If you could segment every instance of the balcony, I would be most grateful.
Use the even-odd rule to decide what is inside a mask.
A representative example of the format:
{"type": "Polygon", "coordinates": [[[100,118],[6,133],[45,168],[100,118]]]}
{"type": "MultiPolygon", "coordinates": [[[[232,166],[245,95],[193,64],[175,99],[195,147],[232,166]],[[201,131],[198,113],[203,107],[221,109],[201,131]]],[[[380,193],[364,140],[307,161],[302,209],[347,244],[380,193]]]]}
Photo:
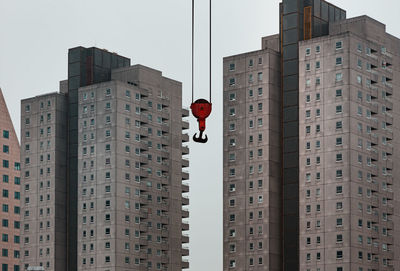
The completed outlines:
{"type": "MultiPolygon", "coordinates": [[[[141,260],[143,260],[147,259],[148,256],[147,251],[143,250],[139,252],[139,255],[138,255],[141,260]]],[[[145,239],[144,236],[143,239],[145,239]]]]}
{"type": "Polygon", "coordinates": [[[165,216],[161,216],[161,220],[160,220],[162,224],[166,225],[169,224],[169,219],[168,215],[163,215],[165,216]]]}
{"type": "Polygon", "coordinates": [[[145,141],[141,141],[139,145],[140,146],[140,150],[143,151],[148,151],[148,143],[145,141]]]}
{"type": "Polygon", "coordinates": [[[187,208],[183,208],[182,211],[182,218],[189,218],[189,210],[187,208]]]}
{"type": "Polygon", "coordinates": [[[185,222],[182,222],[182,231],[188,231],[189,229],[189,224],[185,222]]]}
{"type": "Polygon", "coordinates": [[[185,183],[182,183],[182,193],[188,193],[189,191],[189,184],[185,183]]]}
{"type": "Polygon", "coordinates": [[[190,129],[189,128],[189,122],[185,121],[182,121],[182,130],[190,129]]]}
{"type": "Polygon", "coordinates": [[[182,269],[188,269],[189,267],[189,261],[185,259],[183,259],[182,262],[182,269]]]}
{"type": "Polygon", "coordinates": [[[170,197],[168,196],[170,195],[168,191],[169,190],[165,188],[161,190],[161,197],[165,199],[170,197]]]}
{"type": "Polygon", "coordinates": [[[148,245],[148,241],[145,237],[141,237],[140,239],[139,237],[139,244],[142,246],[147,246],[148,245]]]}
{"type": "Polygon", "coordinates": [[[147,155],[145,155],[147,156],[141,155],[139,159],[141,166],[146,165],[147,165],[149,160],[147,155]]]}
{"type": "Polygon", "coordinates": [[[169,133],[169,126],[165,125],[162,125],[161,128],[163,136],[164,135],[168,133],[169,133]]]}
{"type": "Polygon", "coordinates": [[[182,159],[182,168],[190,167],[189,166],[189,160],[187,159],[182,159]]]}
{"type": "Polygon", "coordinates": [[[170,137],[165,135],[164,134],[161,138],[161,143],[163,146],[167,146],[170,145],[170,137]]]}
{"type": "Polygon", "coordinates": [[[182,117],[184,118],[185,117],[189,117],[189,109],[187,108],[182,108],[182,117]]]}
{"type": "Polygon", "coordinates": [[[188,172],[184,170],[182,170],[182,180],[189,180],[189,172],[188,172]]]}
{"type": "Polygon", "coordinates": [[[146,127],[140,127],[140,136],[143,137],[148,137],[148,128],[146,127]]]}
{"type": "Polygon", "coordinates": [[[189,153],[189,147],[185,146],[182,146],[182,155],[188,155],[189,153]]]}
{"type": "MultiPolygon", "coordinates": [[[[189,235],[187,234],[183,234],[182,237],[182,243],[185,244],[189,243],[189,235]]],[[[185,256],[189,256],[187,255],[182,255],[185,256]]]]}
{"type": "Polygon", "coordinates": [[[147,169],[142,169],[144,168],[140,169],[140,177],[143,178],[148,178],[149,177],[149,173],[148,173],[147,169]]]}
{"type": "Polygon", "coordinates": [[[189,205],[189,198],[186,196],[182,196],[182,205],[185,206],[189,205]]]}
{"type": "Polygon", "coordinates": [[[166,255],[162,255],[161,258],[161,263],[165,264],[169,263],[169,257],[166,255]]]}
{"type": "Polygon", "coordinates": [[[185,134],[182,135],[182,142],[184,143],[189,142],[189,135],[185,133],[185,134]]]}

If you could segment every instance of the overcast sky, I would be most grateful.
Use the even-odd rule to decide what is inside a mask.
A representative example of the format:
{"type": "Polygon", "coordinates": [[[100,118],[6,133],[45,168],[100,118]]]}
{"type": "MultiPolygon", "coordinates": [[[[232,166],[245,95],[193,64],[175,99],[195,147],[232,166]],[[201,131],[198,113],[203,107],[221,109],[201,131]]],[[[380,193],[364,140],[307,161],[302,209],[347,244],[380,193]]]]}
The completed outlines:
{"type": "MultiPolygon", "coordinates": [[[[2,89],[18,134],[20,127],[20,99],[58,90],[58,82],[67,78],[67,54],[68,48],[80,46],[104,48],[130,58],[133,64],[142,64],[162,71],[165,76],[183,82],[184,106],[190,106],[191,28],[191,0],[116,0],[112,1],[98,0],[46,0],[24,1],[0,0],[0,85],[2,89]]],[[[209,141],[206,145],[190,144],[190,271],[222,271],[222,57],[260,49],[262,36],[278,33],[278,0],[213,0],[213,111],[207,122],[207,131],[209,141]]],[[[331,0],[332,3],[347,10],[347,18],[366,14],[386,24],[388,32],[400,38],[400,24],[398,20],[400,5],[399,0],[331,0]]],[[[196,2],[196,98],[208,98],[208,1],[197,1],[196,2]]],[[[191,118],[190,136],[197,128],[197,123],[191,118]]]]}

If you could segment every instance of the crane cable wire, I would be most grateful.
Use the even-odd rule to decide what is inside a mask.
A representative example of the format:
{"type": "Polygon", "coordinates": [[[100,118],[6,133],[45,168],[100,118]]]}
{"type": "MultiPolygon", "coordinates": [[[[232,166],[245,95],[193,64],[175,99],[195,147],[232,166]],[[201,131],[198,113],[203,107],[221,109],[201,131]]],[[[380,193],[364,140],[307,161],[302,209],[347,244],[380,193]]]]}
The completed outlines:
{"type": "MultiPolygon", "coordinates": [[[[212,92],[212,7],[211,0],[209,0],[209,97],[210,102],[211,104],[212,92]]],[[[195,79],[194,72],[194,54],[195,44],[194,46],[195,38],[195,0],[192,0],[192,104],[194,101],[194,77],[195,79]]]]}

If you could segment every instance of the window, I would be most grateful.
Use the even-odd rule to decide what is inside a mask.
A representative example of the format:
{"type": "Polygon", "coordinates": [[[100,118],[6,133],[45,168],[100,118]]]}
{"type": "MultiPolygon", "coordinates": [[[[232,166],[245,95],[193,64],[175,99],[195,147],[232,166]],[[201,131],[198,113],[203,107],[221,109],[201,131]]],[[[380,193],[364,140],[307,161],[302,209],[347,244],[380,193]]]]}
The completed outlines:
{"type": "Polygon", "coordinates": [[[338,162],[342,161],[342,155],[343,154],[339,153],[337,154],[336,155],[336,162],[338,162]]]}
{"type": "Polygon", "coordinates": [[[336,41],[336,47],[335,45],[336,50],[342,49],[343,44],[342,41],[338,41],[337,43],[336,41]]]}
{"type": "Polygon", "coordinates": [[[9,161],[7,160],[3,160],[3,168],[9,168],[9,161]]]}
{"type": "Polygon", "coordinates": [[[235,78],[230,78],[229,80],[229,84],[230,86],[234,86],[235,84],[235,78]]]}
{"type": "Polygon", "coordinates": [[[336,221],[336,226],[340,227],[341,226],[343,225],[343,219],[341,218],[337,218],[336,221]]]}
{"type": "Polygon", "coordinates": [[[236,93],[230,93],[229,96],[229,100],[232,101],[236,100],[236,93]]]}
{"type": "Polygon", "coordinates": [[[235,63],[230,63],[229,68],[230,71],[234,71],[235,69],[235,63]]]}
{"type": "Polygon", "coordinates": [[[337,123],[336,121],[336,129],[342,129],[342,121],[338,121],[337,123]]]}
{"type": "Polygon", "coordinates": [[[336,146],[341,146],[343,142],[342,137],[338,137],[337,139],[336,137],[336,146]]]}
{"type": "Polygon", "coordinates": [[[311,55],[311,48],[306,48],[306,52],[305,50],[306,57],[307,56],[311,55]]]}
{"type": "Polygon", "coordinates": [[[316,61],[316,69],[320,69],[320,61],[316,61]]]}
{"type": "Polygon", "coordinates": [[[336,73],[336,82],[339,82],[343,80],[343,74],[341,73],[336,73]]]}
{"type": "Polygon", "coordinates": [[[315,50],[317,54],[320,53],[321,48],[320,45],[317,45],[315,49],[315,50]]]}
{"type": "Polygon", "coordinates": [[[306,63],[306,71],[310,71],[311,70],[311,66],[310,63],[306,63]]]}
{"type": "Polygon", "coordinates": [[[263,89],[262,88],[258,88],[258,96],[262,96],[263,92],[263,89]]]}
{"type": "Polygon", "coordinates": [[[316,80],[316,85],[320,85],[321,84],[321,80],[320,77],[317,77],[316,80]]]}
{"type": "Polygon", "coordinates": [[[342,57],[337,57],[336,60],[336,65],[339,66],[337,65],[342,65],[342,60],[343,62],[342,57]]]}
{"type": "Polygon", "coordinates": [[[262,81],[263,79],[263,73],[261,72],[259,72],[257,77],[258,79],[258,81],[262,81]]]}
{"type": "Polygon", "coordinates": [[[4,138],[8,139],[9,137],[9,131],[5,130],[3,130],[3,138],[4,138]]]}
{"type": "Polygon", "coordinates": [[[358,84],[362,84],[362,76],[361,75],[357,75],[357,82],[358,84]]]}

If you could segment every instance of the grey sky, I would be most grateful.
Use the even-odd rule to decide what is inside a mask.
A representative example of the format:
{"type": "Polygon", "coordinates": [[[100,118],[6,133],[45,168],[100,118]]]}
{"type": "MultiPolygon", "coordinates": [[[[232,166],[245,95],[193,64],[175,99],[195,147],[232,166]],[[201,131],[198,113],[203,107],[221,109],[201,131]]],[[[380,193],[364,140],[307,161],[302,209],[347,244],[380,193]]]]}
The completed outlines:
{"type": "MultiPolygon", "coordinates": [[[[67,49],[76,46],[95,46],[113,51],[130,58],[133,64],[139,63],[162,71],[163,75],[183,82],[184,106],[190,106],[190,82],[191,0],[116,0],[112,1],[98,0],[79,1],[75,0],[48,0],[22,1],[0,0],[0,83],[18,134],[20,125],[20,99],[58,90],[58,82],[67,78],[67,49]]],[[[222,269],[222,57],[260,49],[262,36],[278,33],[278,0],[213,0],[213,111],[207,123],[208,144],[202,145],[190,143],[190,261],[191,271],[218,271],[222,269]]],[[[347,16],[352,17],[366,14],[386,24],[388,32],[400,38],[400,26],[398,21],[400,2],[396,0],[331,0],[332,3],[348,11],[347,16]]],[[[208,98],[208,1],[196,0],[197,29],[196,36],[196,98],[208,98]]],[[[190,136],[197,128],[197,123],[191,118],[190,136]]]]}

